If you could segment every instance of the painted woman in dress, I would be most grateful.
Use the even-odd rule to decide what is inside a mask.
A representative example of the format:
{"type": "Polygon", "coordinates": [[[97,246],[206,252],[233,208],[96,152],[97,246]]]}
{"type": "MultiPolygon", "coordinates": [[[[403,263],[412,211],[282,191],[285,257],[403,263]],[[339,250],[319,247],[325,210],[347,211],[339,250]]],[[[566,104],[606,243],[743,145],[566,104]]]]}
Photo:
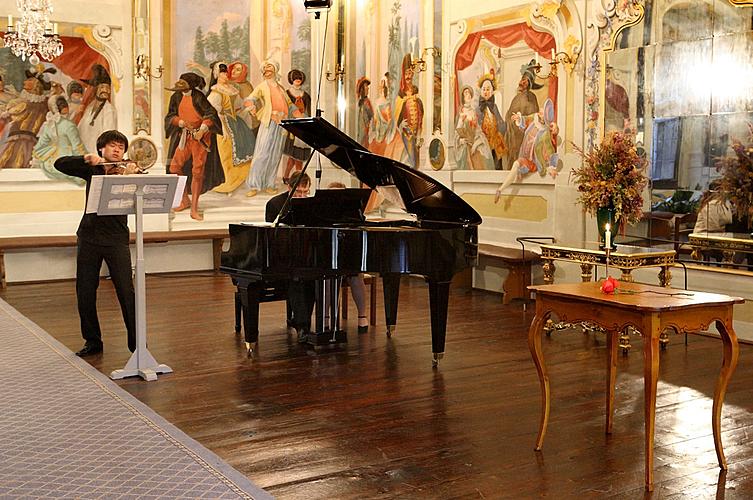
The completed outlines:
{"type": "Polygon", "coordinates": [[[32,151],[31,167],[40,168],[49,178],[61,180],[68,180],[82,186],[85,182],[79,178],[66,175],[54,168],[54,163],[59,157],[79,155],[85,155],[87,152],[80,138],[78,129],[74,122],[68,118],[69,106],[64,96],[54,95],[48,99],[49,111],[46,116],[46,121],[41,127],[38,140],[32,151]]]}
{"type": "Polygon", "coordinates": [[[249,172],[256,140],[255,136],[247,124],[240,116],[246,112],[243,107],[238,88],[229,82],[228,67],[223,63],[217,62],[212,64],[212,76],[208,100],[217,111],[222,123],[222,135],[217,138],[218,147],[222,166],[225,176],[225,182],[214,188],[214,192],[231,193],[244,182],[249,172]]]}
{"type": "Polygon", "coordinates": [[[489,144],[478,123],[479,119],[473,101],[473,89],[469,86],[465,86],[462,91],[463,105],[459,111],[455,132],[456,152],[456,161],[459,169],[486,170],[494,170],[494,162],[489,144]]]}

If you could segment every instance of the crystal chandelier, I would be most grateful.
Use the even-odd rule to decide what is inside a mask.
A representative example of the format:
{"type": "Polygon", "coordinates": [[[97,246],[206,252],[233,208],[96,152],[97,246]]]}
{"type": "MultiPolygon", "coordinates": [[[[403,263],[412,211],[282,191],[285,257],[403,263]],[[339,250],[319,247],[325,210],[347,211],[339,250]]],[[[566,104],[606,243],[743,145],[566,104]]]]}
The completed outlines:
{"type": "Polygon", "coordinates": [[[17,7],[21,15],[20,20],[13,26],[13,16],[8,16],[8,28],[4,38],[5,46],[11,49],[12,53],[25,61],[27,58],[32,65],[39,64],[40,57],[49,62],[63,53],[63,45],[58,34],[57,23],[53,24],[49,21],[52,10],[51,0],[16,0],[17,7]]]}

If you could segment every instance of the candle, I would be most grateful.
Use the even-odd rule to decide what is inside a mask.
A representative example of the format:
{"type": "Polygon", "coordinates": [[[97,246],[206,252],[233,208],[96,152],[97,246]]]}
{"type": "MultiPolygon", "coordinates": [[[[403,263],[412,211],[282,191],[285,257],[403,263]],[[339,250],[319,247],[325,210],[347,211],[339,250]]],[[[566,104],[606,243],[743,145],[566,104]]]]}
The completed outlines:
{"type": "Polygon", "coordinates": [[[555,60],[555,50],[553,47],[551,50],[551,59],[553,63],[555,60]]]}
{"type": "Polygon", "coordinates": [[[611,249],[611,236],[610,225],[608,222],[605,226],[605,248],[607,249],[611,249]]]}
{"type": "Polygon", "coordinates": [[[59,34],[58,25],[58,23],[56,22],[54,23],[53,24],[53,33],[55,34],[59,34]]]}
{"type": "Polygon", "coordinates": [[[537,52],[535,52],[535,62],[538,67],[539,65],[539,53],[537,52]]]}
{"type": "Polygon", "coordinates": [[[13,25],[13,17],[12,15],[8,15],[7,19],[8,19],[7,23],[8,25],[8,29],[11,29],[13,25]]]}

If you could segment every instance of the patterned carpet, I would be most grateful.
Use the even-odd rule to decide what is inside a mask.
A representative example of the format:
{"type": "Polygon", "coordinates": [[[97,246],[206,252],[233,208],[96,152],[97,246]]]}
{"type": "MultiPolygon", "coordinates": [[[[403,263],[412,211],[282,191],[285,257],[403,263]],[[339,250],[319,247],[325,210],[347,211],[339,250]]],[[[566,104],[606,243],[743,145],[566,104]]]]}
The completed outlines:
{"type": "Polygon", "coordinates": [[[190,438],[73,354],[61,344],[0,299],[0,437],[0,498],[161,498],[266,499],[271,497],[212,453],[190,438]]]}

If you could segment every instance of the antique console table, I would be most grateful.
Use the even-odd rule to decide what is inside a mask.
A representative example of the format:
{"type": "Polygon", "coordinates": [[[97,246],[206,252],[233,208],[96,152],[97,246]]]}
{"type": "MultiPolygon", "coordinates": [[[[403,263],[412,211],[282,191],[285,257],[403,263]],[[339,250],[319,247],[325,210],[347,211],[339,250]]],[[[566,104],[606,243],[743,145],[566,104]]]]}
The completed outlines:
{"type": "Polygon", "coordinates": [[[732,265],[734,254],[738,252],[753,253],[753,238],[750,233],[691,233],[688,238],[688,244],[692,247],[691,258],[698,261],[703,260],[703,251],[719,251],[722,255],[722,263],[732,265]]]}
{"type": "MultiPolygon", "coordinates": [[[[584,244],[563,242],[565,243],[541,243],[541,258],[543,262],[544,283],[549,284],[554,284],[555,260],[575,262],[580,264],[581,270],[581,277],[584,282],[591,281],[593,274],[593,266],[599,264],[606,264],[606,252],[599,248],[597,242],[588,242],[584,244]]],[[[610,253],[610,266],[620,270],[622,281],[633,282],[631,273],[634,269],[648,267],[660,267],[659,278],[660,285],[667,287],[671,285],[671,273],[670,268],[674,265],[676,253],[672,250],[617,244],[617,249],[610,253]]]]}
{"type": "Polygon", "coordinates": [[[720,419],[722,406],[728,383],[737,363],[739,351],[736,335],[733,329],[733,305],[744,303],[742,298],[716,294],[672,289],[626,282],[621,289],[628,292],[615,295],[607,295],[600,292],[598,283],[584,283],[530,286],[536,296],[536,312],[529,331],[528,344],[539,377],[542,399],[542,413],[535,450],[541,450],[550,413],[550,384],[542,352],[541,333],[548,317],[554,313],[561,321],[594,323],[607,330],[607,344],[606,434],[612,432],[616,370],[617,335],[630,325],[643,333],[644,369],[645,461],[645,486],[648,491],[653,491],[653,456],[657,387],[659,368],[659,334],[667,328],[672,328],[681,334],[704,330],[714,322],[722,338],[723,364],[715,386],[711,419],[715,448],[719,465],[723,470],[727,469],[721,438],[720,419]]]}

